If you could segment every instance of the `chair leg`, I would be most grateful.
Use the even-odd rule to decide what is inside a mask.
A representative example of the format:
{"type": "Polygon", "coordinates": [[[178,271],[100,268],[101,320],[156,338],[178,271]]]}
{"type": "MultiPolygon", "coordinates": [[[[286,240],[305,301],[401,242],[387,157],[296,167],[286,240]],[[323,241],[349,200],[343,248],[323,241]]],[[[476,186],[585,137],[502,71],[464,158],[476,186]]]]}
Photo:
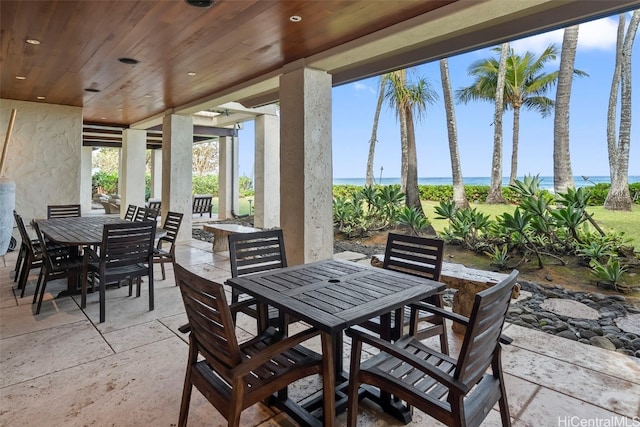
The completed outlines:
{"type": "Polygon", "coordinates": [[[142,278],[140,277],[139,276],[136,280],[136,297],[140,297],[141,295],[141,288],[142,278]]]}
{"type": "Polygon", "coordinates": [[[44,265],[43,265],[40,270],[40,271],[34,292],[32,304],[36,304],[38,294],[40,289],[43,277],[43,273],[45,273],[46,269],[44,265]]]}
{"type": "Polygon", "coordinates": [[[155,310],[154,309],[154,281],[153,266],[154,265],[150,264],[149,273],[148,278],[149,276],[149,311],[155,310]]]}
{"type": "Polygon", "coordinates": [[[166,263],[162,262],[160,264],[161,268],[162,278],[162,280],[166,280],[165,268],[164,265],[166,263]]]}
{"type": "Polygon", "coordinates": [[[43,275],[44,280],[41,286],[40,293],[36,310],[36,314],[37,316],[40,312],[41,306],[42,304],[45,291],[48,280],[49,275],[49,271],[45,271],[47,272],[43,275]]]}
{"type": "MultiPolygon", "coordinates": [[[[444,318],[439,318],[442,323],[442,332],[439,337],[440,338],[441,352],[447,355],[450,355],[449,351],[448,340],[448,335],[446,321],[444,318]]],[[[444,308],[444,304],[443,299],[441,294],[437,294],[432,297],[433,302],[435,307],[444,308]]]]}
{"type": "Polygon", "coordinates": [[[24,296],[25,291],[28,278],[30,270],[31,270],[33,263],[31,256],[28,256],[23,266],[23,268],[19,282],[18,287],[21,291],[20,297],[23,298],[24,296]]]}
{"type": "Polygon", "coordinates": [[[16,261],[16,264],[14,268],[14,282],[17,282],[22,266],[25,257],[26,251],[25,245],[21,245],[20,249],[18,253],[18,257],[16,261]]]}
{"type": "Polygon", "coordinates": [[[362,349],[362,342],[359,340],[352,341],[352,350],[351,359],[350,374],[348,390],[347,427],[356,427],[357,423],[358,407],[358,399],[359,379],[358,379],[360,368],[360,361],[362,349]]]}
{"type": "Polygon", "coordinates": [[[105,322],[106,314],[106,287],[105,278],[101,273],[100,277],[99,290],[99,295],[100,317],[100,323],[105,322]]]}

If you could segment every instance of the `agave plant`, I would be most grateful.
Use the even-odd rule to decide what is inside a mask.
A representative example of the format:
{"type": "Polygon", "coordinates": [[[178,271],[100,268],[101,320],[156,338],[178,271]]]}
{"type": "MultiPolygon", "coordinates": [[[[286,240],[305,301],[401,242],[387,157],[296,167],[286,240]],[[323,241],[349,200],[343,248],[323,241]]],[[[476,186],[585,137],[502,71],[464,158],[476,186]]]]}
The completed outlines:
{"type": "Polygon", "coordinates": [[[483,253],[488,256],[498,268],[503,269],[507,269],[507,262],[509,258],[508,251],[508,245],[501,245],[500,247],[496,246],[491,246],[488,250],[483,253]]]}
{"type": "Polygon", "coordinates": [[[599,281],[613,286],[616,291],[620,291],[618,285],[623,275],[627,270],[626,266],[622,265],[618,259],[614,257],[610,257],[605,265],[602,264],[596,260],[592,260],[590,264],[593,273],[599,281]]]}
{"type": "Polygon", "coordinates": [[[419,233],[425,229],[430,225],[430,221],[420,212],[414,207],[409,207],[405,206],[399,213],[398,219],[399,223],[406,225],[410,227],[414,235],[419,235],[419,233]]]}

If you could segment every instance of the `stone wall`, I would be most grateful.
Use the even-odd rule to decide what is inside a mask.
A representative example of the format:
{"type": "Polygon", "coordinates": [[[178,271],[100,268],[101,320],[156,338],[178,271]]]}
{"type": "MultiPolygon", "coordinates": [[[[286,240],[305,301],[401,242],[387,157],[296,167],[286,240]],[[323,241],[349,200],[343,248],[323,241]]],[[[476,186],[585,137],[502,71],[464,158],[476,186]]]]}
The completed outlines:
{"type": "Polygon", "coordinates": [[[6,158],[4,175],[16,182],[16,211],[22,215],[28,224],[32,218],[45,218],[47,204],[70,204],[80,203],[82,135],[82,108],[34,102],[29,102],[0,99],[0,126],[3,142],[12,108],[18,110],[6,158]]]}

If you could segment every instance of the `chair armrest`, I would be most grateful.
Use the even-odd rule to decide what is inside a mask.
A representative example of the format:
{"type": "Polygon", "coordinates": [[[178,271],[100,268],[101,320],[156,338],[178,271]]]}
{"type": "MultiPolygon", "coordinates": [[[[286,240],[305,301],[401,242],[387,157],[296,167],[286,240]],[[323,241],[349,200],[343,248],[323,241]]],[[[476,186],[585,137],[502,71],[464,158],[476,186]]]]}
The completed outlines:
{"type": "Polygon", "coordinates": [[[87,246],[83,248],[84,250],[83,260],[86,264],[89,261],[99,261],[99,257],[95,250],[88,246],[87,246]]]}
{"type": "MultiPolygon", "coordinates": [[[[464,384],[453,377],[441,371],[426,363],[421,359],[407,352],[380,338],[350,328],[346,330],[346,334],[353,339],[368,344],[381,350],[409,364],[424,373],[437,380],[449,388],[456,388],[460,393],[465,394],[471,389],[464,384]]],[[[440,357],[449,357],[440,353],[440,357]]]]}
{"type": "MultiPolygon", "coordinates": [[[[438,315],[442,317],[459,323],[465,326],[469,326],[469,319],[466,317],[456,313],[450,312],[439,307],[438,307],[422,302],[410,304],[412,311],[412,316],[414,310],[428,311],[430,313],[438,315]]],[[[501,344],[510,344],[514,341],[509,337],[501,334],[500,339],[501,344]]]]}
{"type": "MultiPolygon", "coordinates": [[[[288,337],[268,346],[263,350],[256,354],[252,355],[250,359],[245,359],[238,365],[232,369],[233,374],[245,375],[266,363],[275,356],[279,355],[285,351],[290,349],[303,342],[320,334],[320,331],[313,326],[300,332],[290,337],[288,337]]],[[[254,340],[263,338],[262,335],[241,345],[241,347],[253,344],[254,340]]],[[[268,333],[274,333],[275,328],[270,327],[265,331],[268,333]]],[[[275,332],[277,334],[281,333],[275,332]]]]}
{"type": "Polygon", "coordinates": [[[191,331],[191,327],[189,323],[183,325],[178,328],[178,331],[182,333],[187,333],[191,331]]]}
{"type": "Polygon", "coordinates": [[[157,242],[156,248],[161,250],[162,244],[164,241],[170,242],[169,241],[166,237],[160,237],[157,242]]]}

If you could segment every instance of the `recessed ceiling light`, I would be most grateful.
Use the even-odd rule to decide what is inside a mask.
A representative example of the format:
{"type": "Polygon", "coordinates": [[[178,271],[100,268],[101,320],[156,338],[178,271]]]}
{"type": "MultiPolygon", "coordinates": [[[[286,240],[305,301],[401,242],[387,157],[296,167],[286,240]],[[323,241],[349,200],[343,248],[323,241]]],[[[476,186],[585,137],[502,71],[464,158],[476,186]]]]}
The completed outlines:
{"type": "Polygon", "coordinates": [[[84,90],[88,92],[96,93],[100,92],[100,90],[95,88],[85,88],[84,90]]]}
{"type": "Polygon", "coordinates": [[[187,4],[188,4],[195,7],[203,8],[207,8],[211,7],[214,3],[214,1],[212,0],[185,0],[187,4]]]}
{"type": "Polygon", "coordinates": [[[133,58],[122,57],[117,59],[122,63],[130,65],[134,65],[139,63],[139,61],[133,58]]]}
{"type": "Polygon", "coordinates": [[[16,76],[15,78],[19,80],[24,80],[27,78],[24,76],[16,76]]]}
{"type": "Polygon", "coordinates": [[[101,120],[105,120],[108,118],[105,117],[101,117],[101,120]]]}
{"type": "Polygon", "coordinates": [[[38,101],[39,100],[42,100],[47,99],[43,96],[37,96],[38,101]]]}
{"type": "Polygon", "coordinates": [[[26,43],[34,45],[39,45],[41,42],[39,40],[35,39],[26,39],[26,43]]]}
{"type": "Polygon", "coordinates": [[[123,110],[123,108],[117,108],[117,112],[118,111],[122,112],[123,110]]]}
{"type": "Polygon", "coordinates": [[[194,72],[187,72],[187,75],[190,76],[194,76],[197,74],[194,72]]]}
{"type": "Polygon", "coordinates": [[[150,98],[153,96],[149,94],[145,94],[144,97],[146,98],[150,98]]]}
{"type": "Polygon", "coordinates": [[[288,19],[292,22],[294,22],[296,23],[301,21],[302,19],[302,17],[297,15],[293,15],[288,19]]]}

